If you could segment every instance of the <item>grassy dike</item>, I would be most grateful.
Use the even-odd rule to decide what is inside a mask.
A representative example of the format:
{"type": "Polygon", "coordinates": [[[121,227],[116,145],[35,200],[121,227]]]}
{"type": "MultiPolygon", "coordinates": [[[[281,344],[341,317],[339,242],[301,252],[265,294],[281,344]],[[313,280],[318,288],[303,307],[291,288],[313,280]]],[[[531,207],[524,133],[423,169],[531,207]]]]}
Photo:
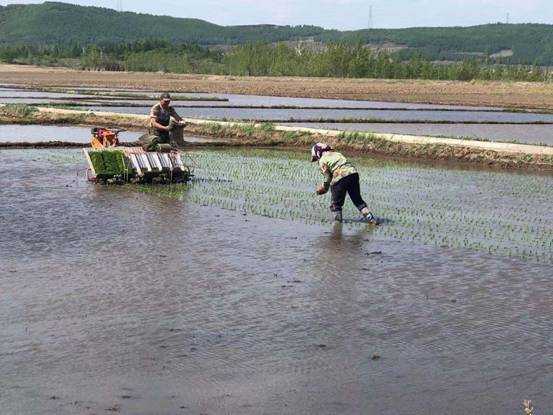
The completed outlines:
{"type": "MultiPolygon", "coordinates": [[[[189,123],[185,133],[218,139],[206,145],[213,146],[273,146],[306,148],[316,142],[324,141],[342,150],[352,150],[361,154],[417,159],[428,161],[447,161],[462,162],[506,168],[547,170],[553,172],[553,147],[448,138],[440,138],[404,135],[349,132],[273,125],[268,123],[244,123],[194,119],[185,119],[189,123]]],[[[146,129],[149,121],[148,115],[125,114],[109,112],[98,113],[54,108],[41,108],[25,105],[8,105],[0,106],[0,124],[25,124],[107,126],[138,129],[146,129]]],[[[18,147],[25,146],[20,143],[18,147]]]]}

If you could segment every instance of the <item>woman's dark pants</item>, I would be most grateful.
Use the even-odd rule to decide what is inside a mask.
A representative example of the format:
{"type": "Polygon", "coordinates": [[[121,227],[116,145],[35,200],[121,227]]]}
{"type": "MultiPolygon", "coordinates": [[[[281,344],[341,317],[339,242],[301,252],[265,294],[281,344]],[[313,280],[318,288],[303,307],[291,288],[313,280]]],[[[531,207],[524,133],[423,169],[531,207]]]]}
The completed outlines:
{"type": "Polygon", "coordinates": [[[345,201],[346,193],[348,194],[356,207],[361,210],[367,206],[360,194],[359,176],[358,173],[354,173],[343,178],[331,187],[332,202],[330,208],[332,212],[341,212],[345,201]]]}

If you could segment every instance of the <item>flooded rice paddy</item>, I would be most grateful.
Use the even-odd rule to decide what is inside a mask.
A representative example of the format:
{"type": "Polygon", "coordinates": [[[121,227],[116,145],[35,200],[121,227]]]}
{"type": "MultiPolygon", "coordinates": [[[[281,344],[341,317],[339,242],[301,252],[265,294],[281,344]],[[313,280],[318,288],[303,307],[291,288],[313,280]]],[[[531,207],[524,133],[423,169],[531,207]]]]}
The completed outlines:
{"type": "MultiPolygon", "coordinates": [[[[380,413],[389,415],[442,413],[462,415],[484,411],[490,414],[522,413],[522,399],[532,399],[540,412],[553,407],[551,292],[553,288],[553,177],[478,171],[450,170],[354,159],[362,177],[362,192],[371,209],[386,222],[379,227],[357,224],[338,225],[329,221],[328,198],[313,195],[318,175],[307,154],[267,150],[197,151],[184,158],[195,165],[196,180],[188,186],[158,187],[111,187],[90,185],[85,179],[85,163],[79,150],[0,150],[1,221],[0,246],[0,365],[2,369],[0,405],[5,413],[80,414],[115,412],[129,414],[338,414],[380,413]]],[[[352,218],[357,214],[348,203],[345,217],[352,218]]]]}
{"type": "MultiPolygon", "coordinates": [[[[301,109],[278,109],[220,108],[199,106],[195,108],[187,107],[179,109],[177,105],[178,112],[182,117],[197,118],[242,120],[254,120],[275,122],[279,121],[284,122],[298,120],[314,120],[360,120],[405,121],[449,122],[464,123],[468,122],[491,123],[546,123],[553,124],[553,115],[545,114],[538,114],[491,112],[415,111],[369,110],[301,109]]],[[[93,106],[82,108],[86,110],[116,112],[139,114],[147,114],[152,105],[141,107],[113,107],[93,106]]]]}
{"type": "MultiPolygon", "coordinates": [[[[24,125],[0,125],[0,143],[34,143],[56,141],[89,144],[91,137],[91,129],[83,127],[65,126],[24,125]]],[[[143,133],[135,131],[124,131],[118,134],[118,137],[121,142],[129,142],[137,140],[143,133]]]]}
{"type": "MultiPolygon", "coordinates": [[[[496,108],[361,101],[255,96],[228,94],[195,94],[188,95],[186,101],[173,101],[181,117],[204,118],[219,120],[254,120],[281,123],[300,122],[304,125],[315,128],[321,127],[347,131],[361,131],[384,132],[399,134],[423,134],[452,137],[465,137],[503,141],[513,141],[535,144],[553,145],[553,114],[511,112],[496,108]]],[[[79,88],[79,94],[25,90],[5,87],[0,93],[0,103],[23,103],[39,105],[55,104],[71,108],[98,112],[103,111],[139,114],[147,114],[155,100],[144,100],[141,95],[155,93],[132,90],[105,90],[95,89],[90,92],[110,94],[103,96],[85,94],[86,88],[79,88]]]]}
{"type": "MultiPolygon", "coordinates": [[[[481,107],[426,104],[401,103],[370,101],[306,98],[284,97],[250,95],[198,93],[189,94],[175,91],[174,96],[183,95],[189,95],[189,97],[198,97],[199,101],[195,101],[195,105],[206,105],[210,106],[231,104],[236,106],[245,105],[253,106],[257,105],[272,106],[293,105],[301,107],[312,106],[335,107],[339,105],[340,107],[361,108],[369,107],[380,108],[384,107],[391,108],[426,109],[437,109],[492,110],[498,108],[481,107]],[[206,98],[218,98],[222,101],[205,101],[206,98]]],[[[24,97],[61,98],[67,99],[88,97],[92,102],[100,96],[94,95],[36,91],[15,88],[0,88],[0,98],[2,102],[19,97],[24,97]]],[[[137,95],[136,102],[142,102],[146,105],[152,105],[143,101],[140,95],[156,95],[160,91],[149,91],[126,89],[116,89],[88,88],[83,87],[78,89],[84,91],[89,90],[94,93],[103,92],[112,94],[111,99],[115,101],[121,100],[122,96],[116,96],[119,91],[126,101],[130,96],[137,95]]]]}
{"type": "Polygon", "coordinates": [[[419,123],[415,124],[403,123],[399,124],[389,123],[320,123],[278,123],[283,125],[312,128],[328,129],[352,132],[365,132],[398,134],[476,139],[482,139],[503,142],[512,142],[530,144],[542,144],[553,147],[553,126],[545,125],[534,125],[506,124],[502,125],[486,124],[445,124],[419,123]]]}

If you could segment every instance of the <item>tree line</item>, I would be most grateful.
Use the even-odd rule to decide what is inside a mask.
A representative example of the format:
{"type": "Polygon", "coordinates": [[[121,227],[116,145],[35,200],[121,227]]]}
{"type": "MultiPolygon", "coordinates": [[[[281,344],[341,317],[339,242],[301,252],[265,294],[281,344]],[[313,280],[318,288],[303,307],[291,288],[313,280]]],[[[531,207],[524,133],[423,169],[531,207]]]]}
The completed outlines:
{"type": "Polygon", "coordinates": [[[348,32],[328,31],[323,33],[315,38],[323,42],[339,42],[354,43],[358,42],[375,45],[387,43],[405,47],[401,52],[404,58],[420,55],[431,60],[450,60],[459,61],[468,56],[483,62],[501,51],[508,51],[513,54],[494,58],[502,63],[511,64],[524,64],[549,65],[553,64],[553,26],[541,24],[504,24],[499,23],[470,27],[441,27],[394,29],[376,29],[352,31],[348,32]]]}
{"type": "Polygon", "coordinates": [[[49,47],[17,46],[0,48],[0,60],[5,62],[52,66],[69,66],[91,70],[134,71],[259,76],[295,76],[318,77],[453,80],[482,80],[547,81],[551,79],[551,73],[546,68],[530,65],[503,65],[474,59],[451,63],[435,62],[419,56],[405,57],[401,54],[369,49],[360,43],[331,43],[319,49],[309,48],[302,44],[280,43],[251,43],[236,46],[226,52],[188,44],[178,46],[166,41],[147,40],[127,44],[82,46],[78,44],[49,47]]]}
{"type": "Polygon", "coordinates": [[[422,57],[431,61],[462,61],[470,58],[485,64],[490,59],[502,64],[553,65],[553,25],[543,24],[490,24],[467,27],[419,27],[399,29],[366,29],[346,31],[331,30],[309,25],[293,26],[261,25],[235,26],[222,26],[198,19],[158,16],[129,12],[120,12],[100,7],[87,7],[58,2],[49,1],[39,4],[0,6],[0,46],[32,45],[45,46],[67,45],[74,42],[87,47],[94,45],[102,47],[152,39],[159,39],[178,45],[187,43],[204,46],[231,46],[256,42],[271,43],[303,40],[323,46],[335,43],[361,44],[376,47],[385,45],[399,49],[403,60],[422,57]]]}

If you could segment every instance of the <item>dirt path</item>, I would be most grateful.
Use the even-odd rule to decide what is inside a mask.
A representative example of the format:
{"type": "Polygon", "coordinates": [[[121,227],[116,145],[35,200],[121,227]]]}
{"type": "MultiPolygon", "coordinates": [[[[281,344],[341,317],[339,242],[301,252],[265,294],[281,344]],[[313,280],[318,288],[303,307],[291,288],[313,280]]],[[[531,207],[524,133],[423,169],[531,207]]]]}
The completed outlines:
{"type": "Polygon", "coordinates": [[[501,82],[473,82],[406,80],[347,79],[325,78],[275,77],[246,77],[145,73],[80,71],[60,68],[41,68],[29,66],[0,64],[0,83],[43,86],[88,86],[118,88],[132,88],[159,91],[165,90],[187,92],[222,93],[298,97],[367,100],[395,102],[427,103],[502,107],[541,110],[553,110],[553,83],[501,82]]]}

